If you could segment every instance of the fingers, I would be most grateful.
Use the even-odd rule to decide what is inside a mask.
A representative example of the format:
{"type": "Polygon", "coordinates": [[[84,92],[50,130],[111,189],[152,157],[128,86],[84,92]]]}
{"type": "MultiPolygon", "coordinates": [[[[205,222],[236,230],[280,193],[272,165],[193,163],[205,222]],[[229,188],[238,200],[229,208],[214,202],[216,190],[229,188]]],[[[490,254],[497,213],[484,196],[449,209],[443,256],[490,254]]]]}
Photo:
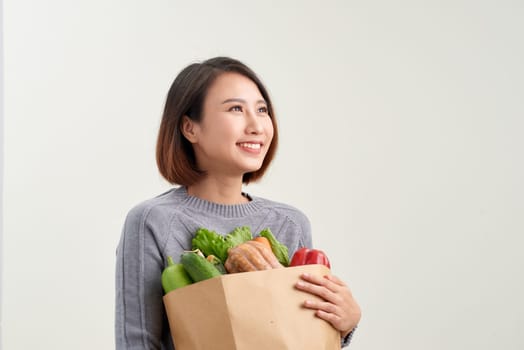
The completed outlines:
{"type": "Polygon", "coordinates": [[[303,306],[310,309],[312,309],[322,311],[326,313],[330,313],[335,314],[338,310],[337,306],[334,304],[329,302],[323,301],[309,300],[305,300],[303,306]]]}
{"type": "Polygon", "coordinates": [[[279,262],[278,260],[271,250],[269,249],[263,244],[259,242],[255,241],[250,241],[246,242],[246,243],[251,245],[257,247],[257,249],[266,262],[270,265],[270,268],[278,268],[283,267],[279,262]]]}
{"type": "Polygon", "coordinates": [[[346,334],[358,324],[361,316],[360,308],[354,299],[351,292],[345,283],[338,278],[332,275],[322,276],[316,276],[309,274],[304,274],[296,284],[296,288],[319,298],[311,298],[304,301],[303,306],[314,311],[316,316],[330,323],[333,327],[341,332],[341,334],[346,334]]]}
{"type": "Polygon", "coordinates": [[[262,253],[263,250],[260,248],[264,248],[261,243],[248,241],[238,246],[238,249],[245,253],[244,257],[254,266],[256,270],[263,270],[272,269],[271,265],[266,258],[262,253]]]}
{"type": "Polygon", "coordinates": [[[332,302],[321,300],[313,300],[309,299],[304,301],[303,306],[314,311],[316,316],[328,322],[335,328],[338,330],[344,329],[343,325],[344,321],[344,317],[345,313],[342,307],[338,304],[332,302]]]}
{"type": "Polygon", "coordinates": [[[310,300],[306,300],[303,305],[306,308],[308,308],[316,311],[315,312],[316,316],[327,321],[332,324],[340,319],[339,312],[337,306],[331,303],[327,302],[322,302],[310,300]]]}
{"type": "Polygon", "coordinates": [[[325,275],[327,276],[323,276],[326,278],[341,286],[346,287],[346,284],[340,279],[337,276],[333,275],[325,275]]]}
{"type": "Polygon", "coordinates": [[[314,310],[316,310],[315,313],[316,316],[330,323],[334,326],[341,322],[340,309],[334,305],[330,303],[325,302],[321,303],[313,301],[308,300],[304,303],[304,307],[314,310]]]}
{"type": "Polygon", "coordinates": [[[314,285],[323,286],[333,292],[339,291],[342,288],[347,288],[344,282],[332,275],[319,276],[307,273],[305,273],[300,276],[302,280],[309,283],[314,285]]]}
{"type": "Polygon", "coordinates": [[[320,278],[318,279],[314,278],[310,278],[305,281],[298,281],[296,284],[296,288],[300,290],[317,296],[326,301],[337,304],[341,302],[339,297],[337,285],[330,281],[324,278],[320,278]]]}
{"type": "Polygon", "coordinates": [[[230,273],[255,271],[272,269],[282,267],[275,256],[264,244],[254,241],[247,241],[247,242],[240,244],[235,247],[228,250],[228,257],[225,263],[226,270],[230,273]]]}
{"type": "Polygon", "coordinates": [[[231,249],[227,259],[224,265],[226,269],[229,273],[233,273],[249,271],[254,271],[258,268],[243,254],[237,250],[231,249]]]}

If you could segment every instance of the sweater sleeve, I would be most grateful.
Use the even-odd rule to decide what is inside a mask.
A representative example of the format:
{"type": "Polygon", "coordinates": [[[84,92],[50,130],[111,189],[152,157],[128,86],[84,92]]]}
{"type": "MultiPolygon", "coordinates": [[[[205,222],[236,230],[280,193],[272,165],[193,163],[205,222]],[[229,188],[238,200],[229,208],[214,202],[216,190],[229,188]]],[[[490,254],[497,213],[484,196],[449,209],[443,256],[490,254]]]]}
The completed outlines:
{"type": "Polygon", "coordinates": [[[309,220],[304,214],[300,223],[302,234],[302,238],[301,240],[302,246],[310,248],[313,246],[312,239],[311,225],[309,220]]]}
{"type": "Polygon", "coordinates": [[[341,340],[341,348],[343,348],[349,346],[350,343],[354,333],[357,327],[355,327],[350,333],[343,338],[341,340]]]}
{"type": "MultiPolygon", "coordinates": [[[[150,208],[139,206],[130,211],[126,219],[117,251],[116,272],[115,336],[117,350],[166,349],[165,345],[170,343],[168,327],[162,301],[161,272],[163,268],[163,257],[161,251],[162,242],[159,241],[159,237],[155,235],[154,228],[147,224],[147,219],[150,213],[150,208]]],[[[173,349],[173,345],[166,347],[173,349]]]]}

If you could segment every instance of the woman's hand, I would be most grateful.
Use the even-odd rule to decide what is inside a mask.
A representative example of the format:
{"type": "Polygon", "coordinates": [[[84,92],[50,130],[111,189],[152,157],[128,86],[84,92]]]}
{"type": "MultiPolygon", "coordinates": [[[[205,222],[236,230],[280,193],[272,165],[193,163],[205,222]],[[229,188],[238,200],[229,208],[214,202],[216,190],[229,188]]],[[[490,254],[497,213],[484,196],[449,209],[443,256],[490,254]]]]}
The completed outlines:
{"type": "Polygon", "coordinates": [[[319,297],[323,300],[305,300],[304,307],[315,310],[316,316],[328,322],[336,329],[340,332],[343,338],[352,331],[357,325],[361,317],[361,311],[359,306],[353,297],[351,292],[347,285],[337,277],[332,275],[328,275],[321,277],[311,275],[306,273],[301,275],[301,280],[296,284],[296,288],[319,297]]]}
{"type": "Polygon", "coordinates": [[[283,267],[278,261],[272,251],[263,244],[253,240],[251,240],[244,243],[240,244],[233,248],[229,249],[228,253],[228,257],[224,265],[228,273],[246,272],[253,271],[264,270],[283,267]]]}

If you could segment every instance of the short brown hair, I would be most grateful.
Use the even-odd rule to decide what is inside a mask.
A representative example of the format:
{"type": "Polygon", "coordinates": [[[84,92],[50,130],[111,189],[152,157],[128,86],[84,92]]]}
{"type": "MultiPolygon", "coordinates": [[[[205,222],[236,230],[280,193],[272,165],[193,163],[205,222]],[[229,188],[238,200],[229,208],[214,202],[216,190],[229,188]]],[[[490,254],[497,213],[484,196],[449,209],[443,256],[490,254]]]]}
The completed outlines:
{"type": "Polygon", "coordinates": [[[215,57],[200,63],[192,63],[180,72],[172,84],[168,93],[158,135],[156,151],[156,158],[158,167],[161,174],[169,183],[188,186],[198,182],[206,173],[198,168],[192,144],[186,139],[181,130],[183,117],[186,116],[197,123],[201,121],[204,101],[208,90],[218,76],[225,72],[233,72],[243,75],[255,83],[267,104],[268,112],[273,124],[274,133],[272,141],[260,169],[243,175],[243,183],[259,180],[265,173],[275,154],[278,141],[278,131],[273,107],[267,90],[255,73],[248,67],[238,60],[227,57],[215,57]]]}

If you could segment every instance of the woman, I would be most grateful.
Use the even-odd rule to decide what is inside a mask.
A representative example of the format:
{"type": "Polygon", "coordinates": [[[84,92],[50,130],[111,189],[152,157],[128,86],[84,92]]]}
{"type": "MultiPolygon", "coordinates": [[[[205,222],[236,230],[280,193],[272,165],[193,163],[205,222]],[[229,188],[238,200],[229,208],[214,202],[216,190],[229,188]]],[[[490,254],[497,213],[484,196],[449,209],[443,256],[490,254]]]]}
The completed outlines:
{"type": "MultiPolygon", "coordinates": [[[[278,139],[276,120],[268,92],[255,73],[239,61],[225,57],[216,57],[203,62],[189,65],[175,79],[168,94],[159,132],[157,147],[157,162],[160,172],[169,182],[180,186],[135,207],[128,213],[117,252],[116,291],[116,349],[173,349],[162,300],[163,293],[160,281],[161,272],[166,265],[167,256],[179,257],[182,251],[190,249],[194,232],[201,227],[209,228],[217,232],[227,233],[239,226],[249,226],[254,233],[269,227],[278,240],[289,248],[290,255],[300,246],[311,247],[312,243],[309,221],[303,213],[293,207],[250,195],[242,191],[243,185],[262,177],[274,156],[278,139]]],[[[322,278],[303,276],[295,287],[321,297],[325,302],[305,301],[304,306],[313,310],[317,316],[332,324],[340,333],[343,346],[349,343],[352,333],[360,318],[360,310],[346,285],[336,277],[322,278]]]]}

